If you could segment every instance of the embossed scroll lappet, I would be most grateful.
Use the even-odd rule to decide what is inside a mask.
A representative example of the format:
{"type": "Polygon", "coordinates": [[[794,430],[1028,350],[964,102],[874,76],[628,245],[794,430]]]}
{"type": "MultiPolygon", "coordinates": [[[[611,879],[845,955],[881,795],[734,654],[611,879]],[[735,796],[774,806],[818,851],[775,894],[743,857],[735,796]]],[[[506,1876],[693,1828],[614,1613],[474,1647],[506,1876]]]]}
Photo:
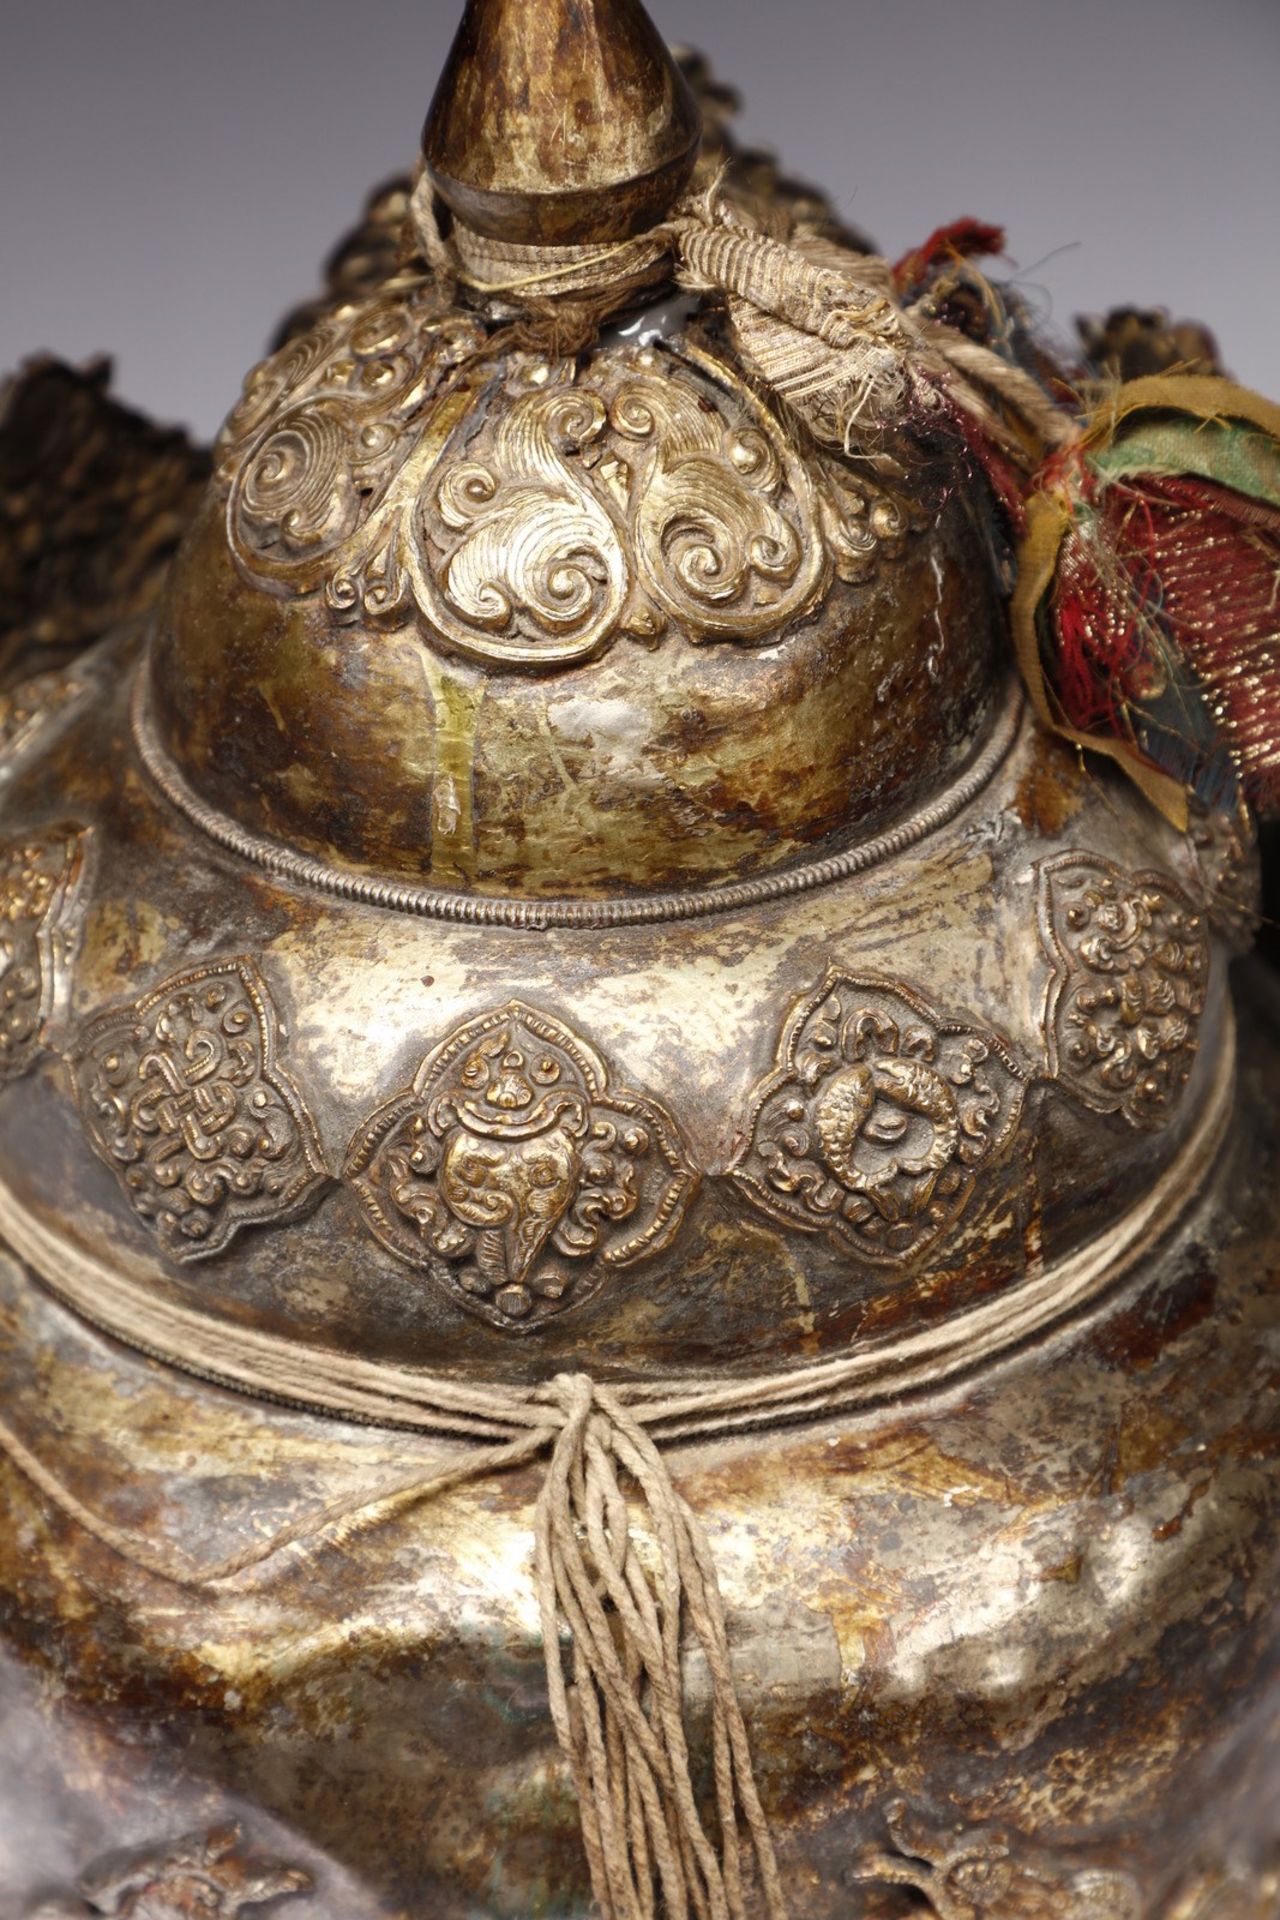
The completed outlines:
{"type": "Polygon", "coordinates": [[[1261,856],[1257,832],[1243,803],[1235,813],[1214,810],[1192,820],[1185,842],[1193,869],[1192,891],[1211,925],[1234,955],[1243,955],[1251,949],[1261,924],[1261,856]]]}
{"type": "Polygon", "coordinates": [[[276,1058],[280,1022],[263,979],[251,959],[235,958],[200,967],[171,979],[132,1005],[97,1018],[79,1038],[71,1063],[82,1117],[94,1149],[118,1178],[133,1209],[172,1258],[188,1261],[220,1252],[243,1227],[294,1217],[312,1202],[328,1178],[312,1120],[296,1087],[276,1058]]]}
{"type": "Polygon", "coordinates": [[[1136,1880],[1127,1872],[1106,1868],[1076,1867],[1055,1859],[1017,1835],[1003,1829],[936,1825],[902,1802],[894,1802],[886,1811],[890,1847],[869,1849],[856,1861],[851,1877],[857,1883],[911,1888],[920,1903],[914,1910],[938,1920],[1144,1920],[1145,1909],[1136,1880]]]}
{"type": "Polygon", "coordinates": [[[1040,937],[1053,966],[1043,1014],[1050,1074],[1079,1100],[1098,1111],[1119,1114],[1134,1128],[1155,1129],[1168,1120],[1189,1078],[1196,1053],[1210,967],[1206,920],[1166,876],[1152,872],[1130,873],[1093,854],[1066,853],[1042,864],[1038,871],[1040,937]]]}
{"type": "Polygon", "coordinates": [[[865,1259],[890,1265],[902,1263],[935,1243],[957,1220],[974,1190],[979,1171],[996,1160],[1010,1139],[1023,1102],[1023,1075],[1003,1042],[988,1030],[943,1016],[904,984],[835,970],[793,1009],[780,1038],[776,1067],[755,1094],[746,1141],[731,1172],[749,1199],[779,1223],[829,1235],[865,1259]]]}
{"type": "Polygon", "coordinates": [[[26,1920],[185,1920],[237,1920],[281,1899],[311,1892],[314,1885],[308,1872],[273,1860],[246,1855],[241,1849],[241,1829],[233,1822],[152,1848],[110,1856],[98,1868],[91,1868],[81,1877],[77,1891],[53,1895],[28,1910],[26,1920]]]}
{"type": "Polygon", "coordinates": [[[457,1027],[425,1060],[412,1086],[379,1111],[353,1142],[346,1170],[377,1238],[396,1256],[429,1272],[454,1298],[498,1327],[531,1327],[594,1292],[609,1274],[649,1257],[671,1243],[697,1184],[674,1122],[656,1102],[614,1084],[603,1061],[587,1043],[554,1018],[513,1001],[457,1027]]]}
{"type": "Polygon", "coordinates": [[[83,834],[71,826],[59,826],[0,843],[0,1082],[16,1079],[31,1069],[42,1047],[44,1026],[54,1007],[64,960],[70,912],[82,863],[83,834]]]}
{"type": "Polygon", "coordinates": [[[419,284],[328,319],[256,371],[221,437],[219,466],[232,552],[243,575],[257,585],[288,595],[323,595],[334,620],[398,622],[421,615],[436,639],[475,660],[546,667],[587,658],[624,633],[648,640],[671,628],[689,640],[771,641],[816,604],[834,574],[859,579],[905,530],[901,509],[867,480],[807,458],[738,373],[698,349],[614,348],[608,355],[552,363],[535,353],[489,349],[478,319],[445,313],[433,285],[419,284]]]}

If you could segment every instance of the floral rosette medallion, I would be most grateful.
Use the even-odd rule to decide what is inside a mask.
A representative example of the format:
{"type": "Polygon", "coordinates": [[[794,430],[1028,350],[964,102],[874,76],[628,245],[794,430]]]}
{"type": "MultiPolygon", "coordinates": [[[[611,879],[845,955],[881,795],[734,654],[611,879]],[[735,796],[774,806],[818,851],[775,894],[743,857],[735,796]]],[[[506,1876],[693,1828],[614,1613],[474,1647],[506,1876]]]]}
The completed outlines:
{"type": "Polygon", "coordinates": [[[1102,860],[1072,852],[1046,863],[1040,874],[1041,939],[1055,967],[1046,1002],[1045,1022],[1051,1073],[1079,1100],[1102,1113],[1118,1113],[1136,1129],[1162,1127],[1176,1107],[1194,1065],[1210,963],[1206,921],[1166,877],[1157,873],[1128,874],[1102,860]]]}

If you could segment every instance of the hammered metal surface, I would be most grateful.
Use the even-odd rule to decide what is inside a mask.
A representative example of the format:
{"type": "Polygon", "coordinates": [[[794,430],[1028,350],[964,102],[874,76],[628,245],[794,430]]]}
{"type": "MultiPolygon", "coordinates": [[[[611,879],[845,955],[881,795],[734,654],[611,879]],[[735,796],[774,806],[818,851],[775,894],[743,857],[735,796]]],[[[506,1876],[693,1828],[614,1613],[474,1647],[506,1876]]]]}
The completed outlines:
{"type": "MultiPolygon", "coordinates": [[[[1068,846],[1081,870],[1149,874],[1195,919],[1205,892],[1196,849],[1026,725],[985,788],[941,827],[845,880],[724,913],[592,929],[471,926],[409,916],[280,880],[213,847],[150,783],[129,730],[131,653],[112,644],[77,668],[87,689],[11,773],[6,800],[15,833],[40,832],[70,811],[94,822],[95,857],[76,898],[77,955],[46,1025],[50,1067],[0,1099],[0,1150],[18,1200],[75,1248],[112,1258],[159,1297],[325,1348],[429,1366],[467,1364],[516,1380],[589,1356],[604,1378],[842,1351],[850,1340],[921,1327],[1000,1292],[1106,1230],[1178,1155],[1223,1061],[1226,968],[1220,948],[1193,981],[1202,1012],[1177,1004],[1182,1097],[1153,1105],[1135,1129],[1118,1096],[1100,1113],[1046,1054],[1045,1008],[1064,962],[1042,939],[1042,872],[1068,846]],[[490,1230],[444,1206],[434,1169],[399,1185],[408,1209],[389,1201],[385,1155],[375,1170],[383,1233],[372,1233],[358,1186],[336,1177],[391,1101],[425,1113],[443,1087],[417,1085],[427,1058],[513,1000],[572,1038],[580,1063],[558,1056],[578,1098],[615,1126],[623,1090],[650,1142],[595,1182],[565,1136],[546,1221],[565,1241],[574,1193],[597,1212],[597,1254],[544,1250],[552,1288],[535,1311],[507,1314],[494,1304],[531,1305],[515,1246],[485,1239],[486,1293],[465,1237],[490,1230]],[[173,982],[226,979],[233,962],[255,976],[231,1079],[212,1064],[218,1023],[198,1042],[189,1023],[157,1047],[173,982]],[[876,984],[842,1011],[839,1073],[825,1073],[807,1034],[826,977],[876,984]],[[74,1090],[54,1061],[117,1049],[124,1080],[98,1099],[99,1073],[78,1067],[74,1090]],[[791,1039],[805,1056],[794,1093],[812,1125],[812,1153],[787,1146],[791,1039]],[[288,1137],[242,1131],[258,1087],[288,1137]],[[201,1233],[152,1228],[169,1195],[201,1233]],[[440,1200],[449,1255],[414,1222],[440,1200]],[[780,1186],[760,1158],[761,1145],[782,1150],[780,1186]]],[[[1173,1014],[1154,1009],[1167,975],[1153,962],[1142,1019],[1117,1034],[1173,1036],[1173,1014]]],[[[531,1224],[533,1187],[501,1200],[531,1224]]]]}
{"type": "MultiPolygon", "coordinates": [[[[533,1544],[542,1465],[439,1483],[466,1450],[334,1381],[531,1384],[587,1367],[600,1385],[867,1364],[840,1410],[668,1446],[673,1479],[708,1531],[756,1773],[795,1920],[1280,1920],[1280,987],[1259,967],[1227,970],[1251,936],[1257,881],[1247,820],[1172,829],[1006,702],[1003,537],[973,477],[873,446],[857,464],[827,452],[745,372],[719,306],[636,277],[636,312],[533,311],[427,272],[404,181],[381,195],[318,304],[246,383],[198,507],[205,457],[111,404],[103,372],[37,364],[0,404],[0,580],[13,588],[0,639],[0,1201],[13,1248],[0,1261],[0,1902],[14,1920],[236,1920],[279,1902],[300,1920],[588,1920],[580,1812],[552,1726],[533,1544]],[[290,1358],[232,1394],[242,1353],[290,1358]],[[59,673],[46,670],[126,614],[138,617],[59,673]],[[436,1474],[433,1498],[379,1497],[436,1474]]],[[[554,8],[474,0],[427,145],[453,206],[523,239],[629,233],[665,208],[695,161],[690,96],[634,5],[554,8]],[[623,69],[653,110],[643,125],[607,109],[623,69]],[[612,81],[591,30],[632,26],[612,81]]],[[[832,209],[732,141],[730,96],[685,57],[706,117],[699,186],[726,164],[725,212],[823,255],[832,209]]],[[[692,1640],[684,1662],[696,1796],[709,1792],[712,1693],[692,1640]]],[[[1090,345],[1119,366],[1160,329],[1127,315],[1090,345]]]]}
{"type": "MultiPolygon", "coordinates": [[[[728,1606],[735,1667],[788,1883],[803,1920],[1062,1920],[1062,1914],[1168,1920],[1274,1920],[1270,1849],[1280,1840],[1280,1630],[1276,1622],[1280,1253],[1273,1207],[1280,1017],[1276,985],[1257,974],[1242,981],[1241,1027],[1250,1036],[1235,1127],[1204,1198],[1139,1271],[1077,1323],[964,1383],[855,1417],[674,1450],[676,1481],[708,1525],[728,1606]]],[[[21,1899],[74,1879],[103,1854],[241,1818],[256,1850],[311,1872],[317,1885],[298,1920],[387,1920],[406,1911],[440,1920],[585,1920],[587,1899],[574,1811],[548,1722],[531,1561],[537,1469],[454,1491],[353,1540],[318,1537],[237,1589],[180,1592],[131,1567],[61,1518],[7,1465],[0,1475],[11,1524],[0,1537],[3,1725],[0,1754],[0,1880],[21,1899]]],[[[252,1405],[112,1349],[6,1265],[0,1275],[0,1380],[9,1419],[90,1507],[211,1563],[251,1531],[263,1539],[346,1492],[451,1454],[449,1446],[252,1405]]]]}

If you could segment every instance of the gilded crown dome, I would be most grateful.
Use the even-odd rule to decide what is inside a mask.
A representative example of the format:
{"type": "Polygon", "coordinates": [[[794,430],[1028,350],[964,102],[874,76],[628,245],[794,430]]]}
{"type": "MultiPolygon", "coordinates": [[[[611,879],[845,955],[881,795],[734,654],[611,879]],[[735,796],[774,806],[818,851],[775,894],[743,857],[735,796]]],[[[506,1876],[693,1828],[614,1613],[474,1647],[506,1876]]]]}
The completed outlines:
{"type": "Polygon", "coordinates": [[[982,266],[1001,237],[966,219],[892,266],[731,134],[729,99],[694,58],[669,56],[635,0],[471,0],[411,179],[388,185],[234,408],[210,460],[111,408],[97,378],[39,367],[0,406],[0,504],[27,676],[0,695],[0,1872],[28,1920],[232,1915],[285,1898],[315,1920],[828,1920],[922,1912],[955,1920],[1275,1920],[1275,1359],[1280,1016],[1273,982],[1242,975],[1240,1054],[1227,960],[1250,944],[1257,885],[1248,801],[1280,800],[1274,737],[1280,415],[1207,369],[1165,378],[1186,343],[1122,314],[1097,349],[1142,377],[1079,393],[982,266]],[[112,563],[83,568],[85,472],[106,499],[112,563]]]}
{"type": "Polygon", "coordinates": [[[297,854],[391,883],[537,898],[653,892],[768,873],[883,828],[959,771],[989,724],[995,702],[995,583],[962,495],[937,516],[921,513],[905,471],[887,479],[821,449],[743,368],[716,302],[679,295],[660,259],[589,340],[563,348],[563,310],[533,325],[491,286],[546,271],[548,223],[584,253],[630,236],[637,214],[620,206],[620,173],[643,182],[648,226],[667,214],[692,164],[693,99],[678,68],[628,6],[595,8],[558,34],[556,9],[470,6],[427,129],[428,174],[460,213],[536,244],[484,249],[488,288],[464,285],[419,260],[368,296],[338,307],[253,373],[220,438],[216,477],[176,570],[152,646],[145,722],[154,752],[203,806],[297,854]],[[555,144],[529,99],[559,102],[586,88],[581,143],[555,144]]]}
{"type": "MultiPolygon", "coordinates": [[[[522,9],[472,0],[431,118],[397,265],[315,311],[250,378],[216,445],[213,474],[155,612],[80,665],[10,767],[8,880],[25,969],[8,1045],[23,1096],[0,1110],[0,1149],[32,1257],[89,1311],[122,1280],[156,1343],[194,1363],[218,1326],[326,1356],[528,1379],[587,1350],[606,1374],[842,1350],[853,1337],[972,1340],[1011,1288],[1058,1299],[1221,1115],[1229,1015],[1203,899],[1222,845],[1201,849],[1085,770],[1032,722],[1009,670],[1003,545],[985,481],[944,435],[969,348],[944,365],[886,269],[809,194],[734,149],[707,78],[686,62],[711,110],[690,185],[690,82],[630,5],[522,9]],[[520,74],[573,71],[590,139],[560,152],[520,74]],[[909,329],[936,381],[902,433],[859,425],[847,367],[867,417],[909,393],[893,358],[909,329]]],[[[1016,454],[1016,432],[988,408],[981,427],[1016,454]]]]}
{"type": "Polygon", "coordinates": [[[885,825],[964,764],[992,710],[994,586],[972,556],[972,527],[961,503],[925,534],[894,495],[813,455],[755,394],[729,356],[690,319],[675,339],[642,343],[619,336],[568,360],[516,348],[489,354],[477,318],[442,306],[430,281],[335,317],[260,372],[223,435],[217,478],[176,571],[153,646],[150,713],[157,741],[200,799],[259,835],[386,879],[536,896],[653,890],[763,872],[885,825]],[[940,711],[947,721],[921,752],[921,721],[940,711]]]}

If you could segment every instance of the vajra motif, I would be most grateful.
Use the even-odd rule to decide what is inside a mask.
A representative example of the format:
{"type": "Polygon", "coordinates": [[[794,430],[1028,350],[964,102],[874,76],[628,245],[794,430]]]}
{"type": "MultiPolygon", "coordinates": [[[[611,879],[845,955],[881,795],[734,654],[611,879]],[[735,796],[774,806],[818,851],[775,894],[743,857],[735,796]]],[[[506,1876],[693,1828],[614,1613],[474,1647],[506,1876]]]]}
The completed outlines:
{"type": "Polygon", "coordinates": [[[1118,1113],[1135,1128],[1157,1128],[1167,1120],[1191,1074],[1208,979],[1209,951],[1205,920],[1166,877],[1155,873],[1128,873],[1099,857],[1070,853],[1044,863],[1038,872],[1041,939],[1053,966],[1044,1013],[1050,1074],[1085,1104],[1104,1113],[1118,1113]]]}
{"type": "Polygon", "coordinates": [[[478,319],[446,312],[433,285],[417,282],[359,308],[341,308],[258,369],[221,436],[219,474],[229,493],[228,524],[235,561],[248,580],[283,594],[324,594],[333,618],[401,622],[419,614],[449,647],[478,660],[543,667],[585,659],[624,633],[649,641],[672,627],[689,640],[772,641],[818,602],[833,573],[860,579],[906,529],[900,508],[866,481],[809,463],[739,374],[697,349],[617,348],[579,363],[489,347],[478,319]]]}
{"type": "Polygon", "coordinates": [[[757,1092],[748,1124],[748,1139],[731,1171],[750,1200],[783,1225],[827,1233],[863,1258],[896,1265],[927,1249],[956,1221],[974,1189],[977,1172],[997,1158],[1012,1134],[1022,1103],[1022,1076],[1007,1049],[994,1034],[964,1022],[944,1018],[903,985],[835,970],[793,1010],[780,1039],[776,1068],[757,1092]]]}
{"type": "Polygon", "coordinates": [[[354,1141],[346,1169],[375,1235],[394,1255],[428,1271],[453,1297],[499,1327],[531,1327],[594,1291],[607,1275],[662,1250],[675,1235],[697,1184],[674,1123],[657,1103],[613,1084],[598,1054],[560,1022],[514,1001],[457,1027],[425,1060],[411,1087],[381,1110],[354,1141]]]}
{"type": "Polygon", "coordinates": [[[274,1861],[249,1857],[240,1852],[240,1827],[230,1824],[208,1832],[188,1835],[172,1845],[112,1861],[84,1875],[77,1893],[45,1900],[28,1915],[28,1920],[189,1920],[237,1920],[252,1908],[313,1890],[309,1873],[274,1861]]]}
{"type": "Polygon", "coordinates": [[[44,1026],[53,1008],[67,934],[66,923],[81,865],[82,835],[75,829],[60,827],[0,845],[0,1081],[14,1080],[29,1071],[41,1049],[44,1026]]]}
{"type": "Polygon", "coordinates": [[[1070,1867],[1033,1852],[1004,1830],[955,1828],[936,1830],[900,1801],[887,1810],[890,1849],[869,1848],[852,1871],[853,1880],[912,1888],[923,1900],[922,1912],[938,1920],[1142,1920],[1143,1906],[1136,1880],[1124,1871],[1070,1867]]]}
{"type": "Polygon", "coordinates": [[[327,1178],[313,1124],[296,1087],[275,1058],[280,1022],[254,963],[241,958],[208,965],[177,977],[123,1010],[100,1017],[83,1034],[71,1062],[85,1124],[95,1150],[118,1177],[133,1208],[172,1257],[189,1260],[216,1254],[245,1226],[293,1217],[311,1202],[327,1178]]]}

